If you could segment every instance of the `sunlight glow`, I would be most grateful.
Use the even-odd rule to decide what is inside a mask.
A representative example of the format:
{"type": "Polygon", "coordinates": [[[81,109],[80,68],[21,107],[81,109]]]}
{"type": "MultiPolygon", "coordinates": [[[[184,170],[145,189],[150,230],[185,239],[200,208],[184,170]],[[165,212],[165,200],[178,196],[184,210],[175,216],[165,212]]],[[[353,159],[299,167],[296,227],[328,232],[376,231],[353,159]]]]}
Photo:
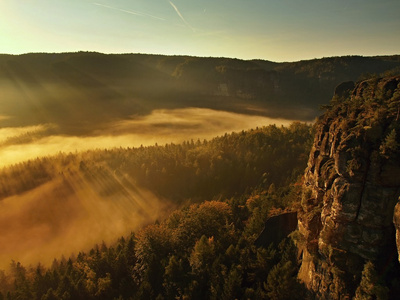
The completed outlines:
{"type": "Polygon", "coordinates": [[[139,0],[133,1],[121,0],[112,2],[107,0],[89,1],[25,1],[3,0],[0,4],[0,53],[63,52],[86,50],[108,53],[138,53],[224,57],[247,59],[263,59],[275,61],[292,61],[342,55],[381,55],[398,53],[400,41],[392,37],[398,36],[400,25],[398,15],[400,8],[400,1],[376,1],[368,0],[359,5],[359,1],[268,1],[256,0],[250,5],[243,1],[235,0],[226,3],[222,1],[149,1],[139,0]]]}
{"type": "Polygon", "coordinates": [[[62,175],[22,195],[13,196],[0,201],[0,208],[2,215],[0,222],[0,268],[6,268],[12,259],[16,259],[24,264],[34,264],[39,261],[49,267],[54,258],[59,258],[63,255],[67,256],[89,248],[100,241],[108,243],[114,242],[117,237],[128,234],[133,230],[154,222],[157,218],[161,218],[173,209],[173,205],[166,201],[161,201],[150,192],[133,186],[131,181],[128,187],[111,170],[107,171],[108,182],[104,182],[104,178],[98,177],[89,181],[80,170],[65,170],[62,175]],[[110,185],[115,185],[115,190],[106,194],[100,194],[101,190],[110,185]]]}

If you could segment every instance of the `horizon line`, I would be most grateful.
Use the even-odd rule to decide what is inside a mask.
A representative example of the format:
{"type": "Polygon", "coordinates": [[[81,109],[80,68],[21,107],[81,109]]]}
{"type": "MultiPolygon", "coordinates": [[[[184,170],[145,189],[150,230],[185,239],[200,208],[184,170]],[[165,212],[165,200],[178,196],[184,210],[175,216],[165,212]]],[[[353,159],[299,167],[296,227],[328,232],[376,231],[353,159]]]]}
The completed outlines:
{"type": "Polygon", "coordinates": [[[107,55],[151,55],[155,56],[182,57],[208,58],[213,58],[217,59],[219,58],[239,60],[246,61],[252,61],[259,60],[271,62],[276,63],[293,63],[297,62],[317,60],[322,59],[334,58],[349,57],[363,57],[367,58],[380,57],[385,57],[400,56],[400,53],[384,54],[369,55],[355,54],[335,55],[329,56],[324,56],[309,58],[305,58],[297,60],[286,60],[276,61],[264,58],[241,58],[230,56],[208,56],[185,54],[170,54],[156,53],[134,52],[104,52],[93,50],[77,50],[73,51],[59,51],[55,52],[37,51],[26,52],[16,53],[6,53],[0,52],[0,55],[20,56],[24,55],[37,54],[66,54],[89,53],[93,53],[107,55]]]}

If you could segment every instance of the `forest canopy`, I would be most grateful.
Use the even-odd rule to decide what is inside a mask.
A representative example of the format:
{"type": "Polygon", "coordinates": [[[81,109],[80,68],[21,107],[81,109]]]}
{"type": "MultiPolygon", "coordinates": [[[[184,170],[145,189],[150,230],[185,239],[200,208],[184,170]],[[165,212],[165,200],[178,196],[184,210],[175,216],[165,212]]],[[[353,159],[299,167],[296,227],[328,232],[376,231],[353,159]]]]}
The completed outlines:
{"type": "MultiPolygon", "coordinates": [[[[10,267],[0,273],[0,297],[7,299],[170,299],[177,297],[195,299],[274,298],[284,291],[275,283],[284,279],[284,283],[291,287],[291,295],[302,295],[303,289],[294,276],[297,267],[295,250],[292,239],[284,240],[281,245],[255,247],[254,241],[263,229],[265,220],[276,211],[289,210],[296,205],[299,189],[298,182],[305,167],[313,135],[312,125],[294,123],[287,127],[269,126],[220,136],[209,141],[191,140],[181,144],[170,144],[159,146],[90,151],[45,157],[4,168],[0,171],[1,195],[0,205],[19,195],[27,195],[30,191],[55,182],[61,183],[56,190],[65,192],[60,186],[74,186],[75,182],[70,182],[72,175],[97,191],[100,201],[117,201],[115,196],[130,192],[140,187],[151,191],[166,204],[176,208],[175,212],[132,233],[128,232],[116,241],[100,242],[91,249],[77,251],[74,255],[66,258],[55,257],[52,264],[35,263],[28,265],[12,260],[10,267]]],[[[106,226],[116,221],[105,217],[106,226]]],[[[50,192],[47,201],[55,201],[50,192]]],[[[73,193],[76,189],[65,189],[73,193]]]]}

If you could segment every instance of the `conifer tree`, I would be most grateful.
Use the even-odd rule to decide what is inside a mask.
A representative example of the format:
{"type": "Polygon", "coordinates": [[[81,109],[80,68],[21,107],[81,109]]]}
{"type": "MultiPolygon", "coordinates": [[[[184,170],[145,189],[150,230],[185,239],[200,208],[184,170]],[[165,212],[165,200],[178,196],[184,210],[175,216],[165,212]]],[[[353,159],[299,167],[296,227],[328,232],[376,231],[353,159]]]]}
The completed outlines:
{"type": "Polygon", "coordinates": [[[380,147],[381,154],[385,156],[388,156],[388,154],[396,152],[399,146],[399,144],[396,140],[396,132],[394,128],[386,137],[385,140],[380,147]]]}
{"type": "Polygon", "coordinates": [[[267,296],[271,299],[275,300],[288,299],[304,299],[304,296],[302,286],[298,281],[296,276],[297,274],[297,269],[291,261],[282,261],[274,266],[268,276],[267,281],[264,285],[264,288],[267,292],[267,296]]]}
{"type": "Polygon", "coordinates": [[[374,264],[369,260],[364,266],[360,283],[356,291],[355,297],[352,299],[357,300],[372,300],[374,299],[379,300],[383,300],[388,299],[388,288],[383,285],[379,282],[379,278],[374,266],[374,264]]]}

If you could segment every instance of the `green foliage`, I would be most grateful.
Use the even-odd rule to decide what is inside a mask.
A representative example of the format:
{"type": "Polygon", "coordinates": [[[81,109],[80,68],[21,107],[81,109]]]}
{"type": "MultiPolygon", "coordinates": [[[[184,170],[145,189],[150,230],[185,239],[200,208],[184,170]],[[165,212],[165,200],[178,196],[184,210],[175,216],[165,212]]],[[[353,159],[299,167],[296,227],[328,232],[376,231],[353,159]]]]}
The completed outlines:
{"type": "Polygon", "coordinates": [[[185,272],[185,268],[183,264],[183,259],[179,259],[174,255],[170,256],[168,265],[165,268],[164,280],[163,285],[165,293],[167,299],[172,299],[176,296],[182,297],[185,287],[188,283],[187,279],[188,275],[185,272]]]}
{"type": "Polygon", "coordinates": [[[276,187],[285,186],[297,179],[305,169],[313,133],[311,126],[301,123],[294,123],[288,127],[277,127],[273,125],[257,129],[224,135],[209,141],[185,142],[179,145],[171,144],[160,146],[91,151],[77,154],[61,154],[26,162],[0,170],[0,198],[25,192],[53,179],[64,179],[66,175],[82,176],[97,187],[100,195],[106,196],[121,188],[121,183],[131,186],[133,182],[150,190],[160,196],[178,202],[190,199],[198,201],[221,197],[229,197],[242,194],[257,187],[267,188],[273,183],[276,187]]]}
{"type": "Polygon", "coordinates": [[[263,286],[269,299],[306,299],[306,288],[298,281],[297,277],[298,269],[296,265],[297,248],[296,247],[291,239],[287,239],[282,241],[278,248],[280,253],[280,261],[272,269],[268,274],[267,279],[263,284],[263,286]]]}
{"type": "Polygon", "coordinates": [[[304,294],[301,293],[302,291],[301,285],[298,281],[296,277],[297,273],[297,268],[294,267],[292,261],[286,261],[288,262],[283,262],[276,265],[274,267],[268,276],[267,281],[264,285],[267,295],[271,299],[277,300],[284,299],[304,299],[304,294]]]}
{"type": "Polygon", "coordinates": [[[388,293],[389,291],[387,287],[383,285],[380,281],[374,265],[370,260],[364,266],[360,283],[356,291],[355,297],[352,299],[357,300],[370,300],[374,299],[379,300],[383,300],[388,299],[388,293]]]}
{"type": "Polygon", "coordinates": [[[394,128],[386,137],[384,141],[380,147],[380,153],[384,156],[388,157],[389,155],[397,152],[399,148],[399,144],[397,141],[396,131],[394,128]]]}
{"type": "Polygon", "coordinates": [[[192,252],[189,259],[189,262],[194,272],[203,272],[210,268],[214,259],[215,255],[215,246],[213,238],[207,238],[204,234],[196,243],[192,252]]]}
{"type": "Polygon", "coordinates": [[[244,198],[235,201],[231,199],[226,201],[208,201],[201,204],[194,204],[173,214],[163,222],[147,226],[136,234],[126,238],[120,238],[116,244],[108,246],[104,244],[96,246],[88,252],[80,252],[75,258],[55,260],[51,268],[46,268],[40,265],[35,268],[24,268],[21,264],[13,262],[11,274],[2,273],[2,282],[15,282],[11,286],[1,283],[0,292],[4,294],[9,293],[9,299],[162,299],[232,299],[246,297],[253,299],[274,298],[289,286],[292,292],[299,291],[296,279],[296,261],[295,248],[290,239],[276,247],[272,245],[267,249],[255,247],[251,236],[241,227],[236,227],[234,220],[239,223],[246,223],[258,209],[257,204],[244,198]],[[248,213],[244,215],[241,207],[252,203],[248,213]],[[262,284],[267,280],[265,292],[262,284]]]}
{"type": "Polygon", "coordinates": [[[223,287],[223,291],[221,299],[229,300],[232,299],[240,299],[242,294],[243,294],[242,286],[243,276],[241,268],[237,266],[231,268],[228,275],[225,280],[223,287]]]}
{"type": "Polygon", "coordinates": [[[104,243],[68,259],[55,260],[50,268],[40,265],[28,268],[14,262],[10,273],[0,272],[0,293],[9,299],[227,299],[243,298],[260,299],[267,298],[266,293],[275,293],[269,288],[264,291],[264,284],[272,270],[282,269],[289,260],[291,265],[284,267],[284,272],[275,271],[271,277],[284,278],[283,282],[275,282],[279,291],[288,282],[295,287],[296,264],[290,242],[277,247],[272,245],[267,249],[255,247],[254,242],[269,214],[292,206],[299,194],[294,184],[301,174],[305,166],[312,137],[312,127],[298,122],[288,127],[269,126],[239,133],[227,134],[209,141],[131,149],[117,149],[56,156],[39,159],[7,168],[0,172],[2,197],[15,195],[51,180],[77,174],[98,187],[98,193],[108,195],[124,185],[134,182],[178,203],[182,203],[182,208],[174,212],[165,220],[145,227],[131,236],[121,238],[115,243],[109,246],[104,243]],[[26,179],[27,184],[20,183],[17,179],[26,179]],[[206,198],[219,200],[200,202],[206,198]]]}

